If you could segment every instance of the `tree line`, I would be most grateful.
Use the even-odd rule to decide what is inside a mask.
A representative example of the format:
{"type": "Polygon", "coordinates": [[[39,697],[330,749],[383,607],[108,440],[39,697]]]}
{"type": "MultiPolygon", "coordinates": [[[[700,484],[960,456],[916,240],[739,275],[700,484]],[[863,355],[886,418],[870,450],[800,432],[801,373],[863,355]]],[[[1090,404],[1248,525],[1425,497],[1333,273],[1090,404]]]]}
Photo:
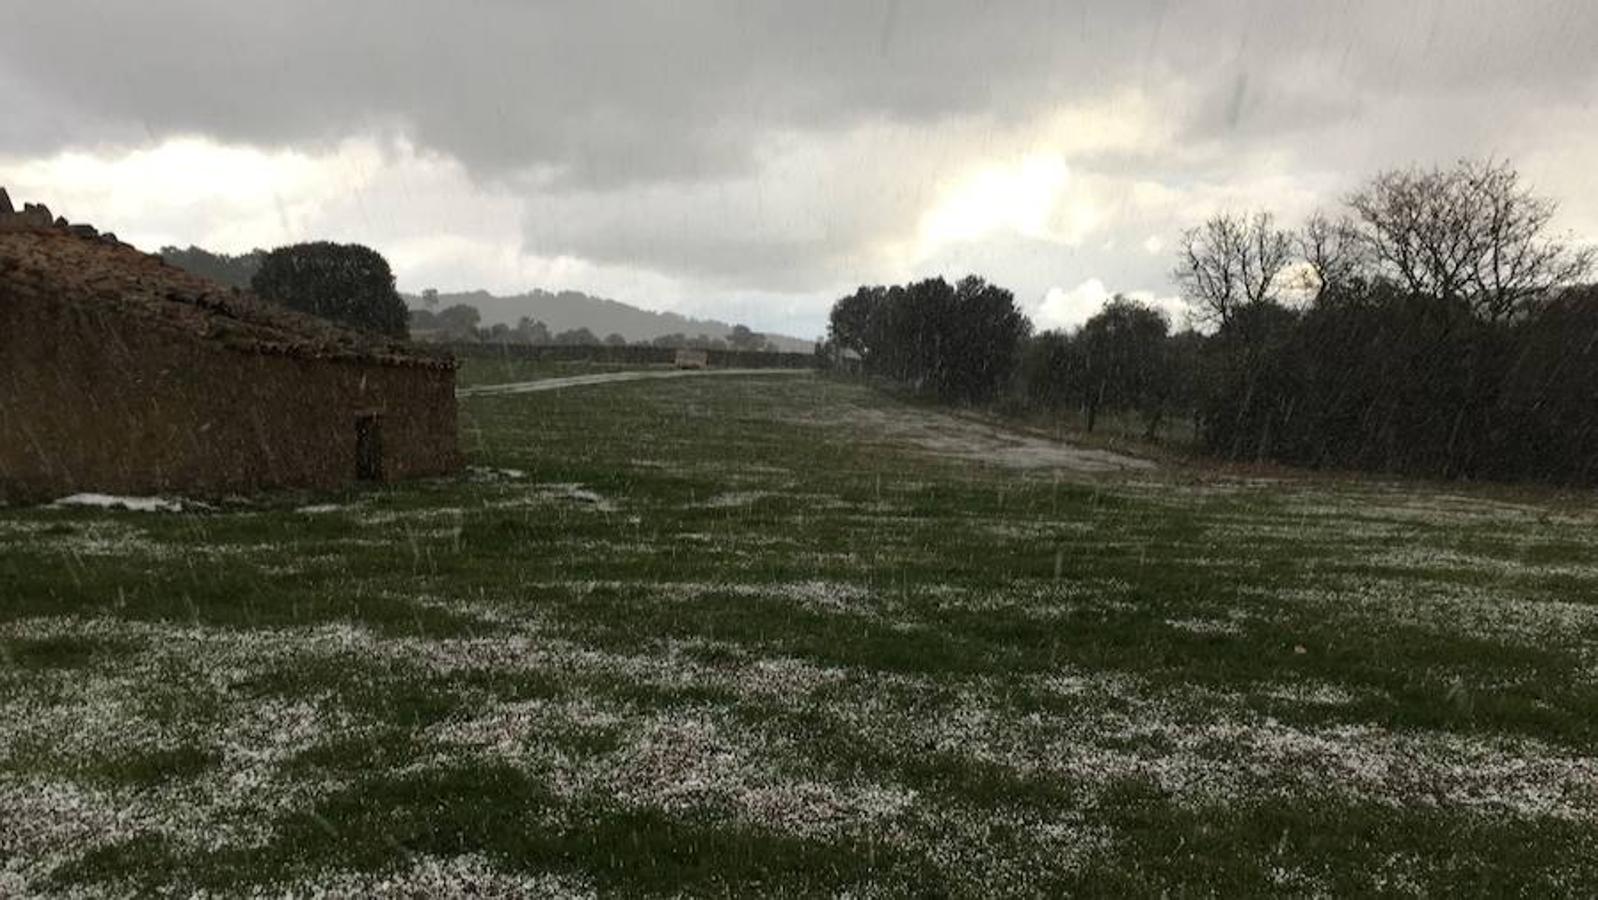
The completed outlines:
{"type": "MultiPolygon", "coordinates": [[[[741,324],[733,326],[725,338],[699,334],[692,336],[676,333],[632,341],[614,331],[601,338],[586,326],[556,332],[542,321],[523,316],[513,325],[498,323],[482,326],[480,310],[469,304],[455,304],[438,310],[427,308],[409,310],[409,325],[412,336],[416,339],[462,343],[487,343],[532,346],[633,346],[774,352],[778,349],[767,337],[741,324]]],[[[423,293],[423,304],[436,303],[437,292],[430,290],[423,293]]]]}
{"type": "Polygon", "coordinates": [[[829,317],[828,337],[818,344],[817,353],[836,365],[847,359],[858,359],[863,370],[952,401],[987,401],[1008,386],[1032,325],[1015,304],[1012,292],[970,275],[953,285],[939,277],[902,286],[864,287],[836,302],[829,317]]]}
{"type": "Polygon", "coordinates": [[[391,336],[466,343],[494,343],[539,346],[625,346],[630,344],[672,348],[772,352],[779,350],[766,336],[738,323],[723,337],[674,333],[631,342],[617,332],[600,337],[586,327],[554,332],[544,323],[524,316],[515,324],[482,325],[478,308],[460,303],[438,310],[438,290],[423,291],[423,309],[409,311],[396,289],[389,262],[376,251],[359,244],[337,244],[323,241],[290,245],[269,251],[257,249],[240,255],[215,253],[193,246],[187,248],[163,247],[158,255],[171,264],[227,285],[253,291],[258,297],[353,328],[391,336]]]}
{"type": "MultiPolygon", "coordinates": [[[[947,300],[963,292],[925,282],[900,288],[864,288],[834,304],[824,351],[828,359],[954,400],[1009,399],[1035,409],[1074,414],[1091,430],[1106,411],[1137,416],[1151,438],[1177,419],[1190,423],[1200,450],[1222,458],[1457,478],[1534,479],[1573,483],[1598,482],[1598,287],[1585,284],[1594,267],[1593,251],[1551,231],[1555,204],[1531,192],[1508,163],[1490,160],[1383,172],[1344,199],[1341,210],[1313,215],[1297,229],[1280,228],[1271,213],[1220,214],[1182,235],[1174,274],[1198,327],[1174,330],[1163,312],[1119,296],[1075,332],[1052,331],[1033,336],[1012,301],[987,308],[947,300]]],[[[1009,293],[969,278],[969,284],[1010,301],[1009,293]]]]}

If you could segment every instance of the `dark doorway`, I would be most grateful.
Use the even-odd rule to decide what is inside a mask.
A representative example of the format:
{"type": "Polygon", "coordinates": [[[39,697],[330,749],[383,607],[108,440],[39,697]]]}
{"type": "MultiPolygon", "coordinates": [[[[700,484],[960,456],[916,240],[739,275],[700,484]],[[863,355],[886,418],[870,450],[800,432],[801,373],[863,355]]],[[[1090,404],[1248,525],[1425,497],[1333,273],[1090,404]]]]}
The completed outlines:
{"type": "Polygon", "coordinates": [[[383,480],[381,420],[376,413],[356,415],[356,476],[358,480],[379,481],[383,480]]]}

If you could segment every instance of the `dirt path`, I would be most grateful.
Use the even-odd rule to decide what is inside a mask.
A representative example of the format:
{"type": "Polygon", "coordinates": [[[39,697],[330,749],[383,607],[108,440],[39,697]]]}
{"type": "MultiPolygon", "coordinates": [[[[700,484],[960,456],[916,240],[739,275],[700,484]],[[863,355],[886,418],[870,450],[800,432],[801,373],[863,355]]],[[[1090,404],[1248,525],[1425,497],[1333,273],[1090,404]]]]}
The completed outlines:
{"type": "MultiPolygon", "coordinates": [[[[918,408],[887,409],[856,407],[843,420],[862,438],[912,446],[929,454],[1022,469],[1056,469],[1092,473],[1124,472],[1156,468],[1153,462],[1107,450],[1088,448],[1013,431],[964,417],[918,408]]],[[[456,392],[459,397],[509,395],[642,380],[708,376],[810,375],[810,370],[772,369],[713,369],[705,370],[641,370],[603,373],[461,388],[456,392]]],[[[839,420],[829,419],[815,424],[837,425],[839,420]]]]}
{"type": "Polygon", "coordinates": [[[811,374],[809,369],[770,369],[742,368],[738,369],[670,370],[645,370],[604,373],[501,384],[481,385],[457,389],[457,396],[462,397],[540,392],[592,385],[645,380],[708,376],[750,376],[779,375],[798,376],[811,374]]]}
{"type": "Polygon", "coordinates": [[[1026,470],[1052,469],[1091,473],[1107,473],[1156,469],[1152,461],[1108,450],[1088,448],[1012,430],[969,418],[917,407],[883,408],[857,407],[844,416],[817,423],[832,425],[844,423],[861,439],[913,446],[928,454],[1026,470]]]}

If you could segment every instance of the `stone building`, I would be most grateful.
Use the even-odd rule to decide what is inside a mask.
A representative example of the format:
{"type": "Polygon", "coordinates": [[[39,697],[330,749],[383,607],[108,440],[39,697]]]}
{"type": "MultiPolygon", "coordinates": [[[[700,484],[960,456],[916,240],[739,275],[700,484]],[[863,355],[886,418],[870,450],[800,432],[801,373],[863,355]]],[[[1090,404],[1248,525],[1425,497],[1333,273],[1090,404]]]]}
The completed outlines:
{"type": "Polygon", "coordinates": [[[36,204],[17,212],[0,189],[0,502],[27,502],[87,491],[135,495],[174,493],[192,496],[219,496],[276,487],[331,488],[358,479],[385,480],[444,473],[458,467],[453,360],[378,336],[359,333],[261,301],[251,295],[184,272],[84,225],[72,225],[36,204]]]}

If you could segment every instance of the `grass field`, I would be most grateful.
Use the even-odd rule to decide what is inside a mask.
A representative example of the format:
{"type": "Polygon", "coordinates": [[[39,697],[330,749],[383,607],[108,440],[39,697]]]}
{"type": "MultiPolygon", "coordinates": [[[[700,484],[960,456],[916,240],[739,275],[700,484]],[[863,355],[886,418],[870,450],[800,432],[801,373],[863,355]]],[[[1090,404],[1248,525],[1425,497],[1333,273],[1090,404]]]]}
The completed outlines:
{"type": "Polygon", "coordinates": [[[461,434],[473,468],[461,477],[325,496],[278,496],[183,513],[62,509],[0,510],[0,895],[58,892],[373,895],[753,894],[960,895],[1355,893],[1593,895],[1598,889],[1598,523],[1592,500],[1322,479],[1240,480],[1187,467],[1100,473],[986,464],[957,444],[991,434],[849,384],[800,377],[661,381],[464,401],[461,434]]]}

